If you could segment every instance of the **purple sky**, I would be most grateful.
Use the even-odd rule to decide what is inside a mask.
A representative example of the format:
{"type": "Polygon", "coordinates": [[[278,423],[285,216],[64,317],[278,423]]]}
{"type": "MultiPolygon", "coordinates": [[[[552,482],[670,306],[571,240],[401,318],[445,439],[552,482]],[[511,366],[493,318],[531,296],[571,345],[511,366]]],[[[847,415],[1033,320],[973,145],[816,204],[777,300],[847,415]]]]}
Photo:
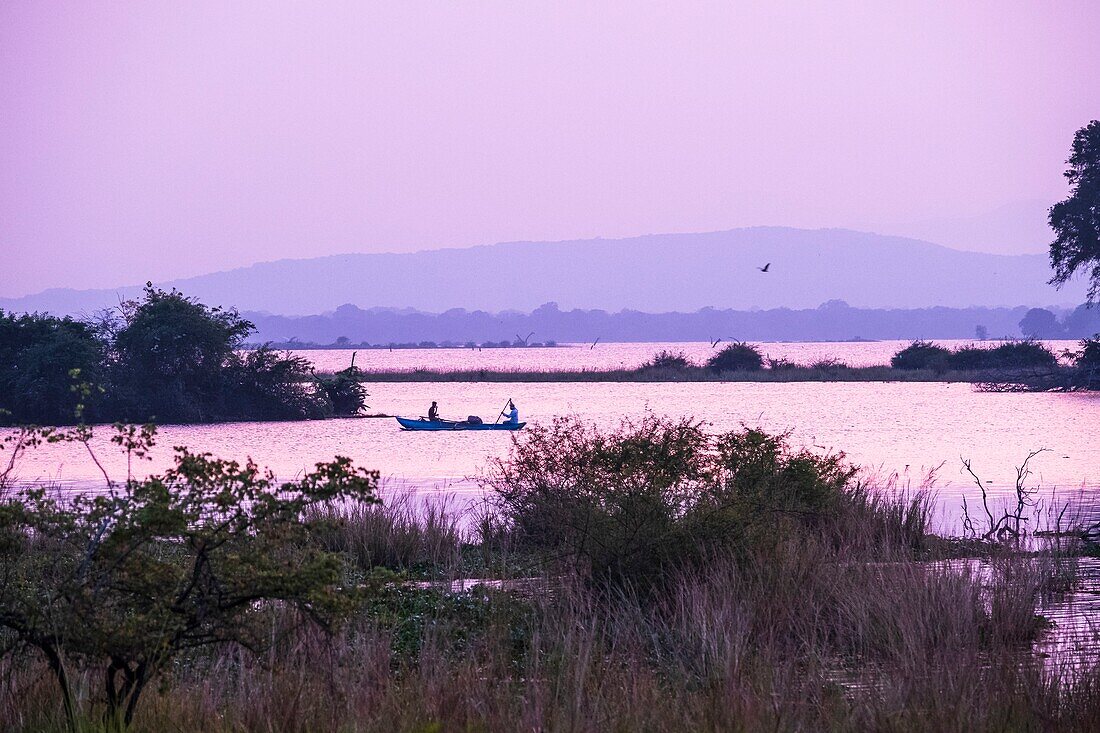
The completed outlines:
{"type": "Polygon", "coordinates": [[[521,239],[554,239],[722,229],[748,225],[845,226],[908,234],[1015,211],[1037,236],[961,243],[994,251],[1043,251],[1041,210],[1066,193],[1061,171],[1074,130],[1100,114],[1100,2],[746,2],[698,3],[349,3],[71,2],[4,0],[0,10],[0,296],[15,296],[54,286],[97,287],[191,275],[271,259],[349,252],[400,251],[521,239]]]}

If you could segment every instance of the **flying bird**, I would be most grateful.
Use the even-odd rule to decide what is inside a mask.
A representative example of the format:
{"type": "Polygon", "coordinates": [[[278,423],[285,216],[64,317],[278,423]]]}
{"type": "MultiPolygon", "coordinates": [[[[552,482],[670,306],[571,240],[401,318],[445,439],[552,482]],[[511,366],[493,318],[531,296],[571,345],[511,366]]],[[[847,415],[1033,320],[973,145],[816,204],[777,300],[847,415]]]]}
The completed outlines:
{"type": "Polygon", "coordinates": [[[599,341],[601,337],[597,337],[592,343],[589,348],[590,348],[590,350],[594,349],[594,347],[599,341]]]}
{"type": "Polygon", "coordinates": [[[757,269],[763,273],[767,273],[769,271],[770,265],[772,263],[768,262],[764,267],[758,267],[757,269]]]}
{"type": "Polygon", "coordinates": [[[715,348],[718,343],[722,341],[721,337],[716,339],[710,342],[711,348],[715,348]]]}

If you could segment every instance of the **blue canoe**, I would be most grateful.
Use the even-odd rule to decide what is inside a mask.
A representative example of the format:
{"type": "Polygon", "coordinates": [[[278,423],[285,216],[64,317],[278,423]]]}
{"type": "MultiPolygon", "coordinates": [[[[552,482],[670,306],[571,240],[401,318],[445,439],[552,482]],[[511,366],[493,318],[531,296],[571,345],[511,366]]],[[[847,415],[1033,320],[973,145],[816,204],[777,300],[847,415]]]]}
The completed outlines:
{"type": "Polygon", "coordinates": [[[524,427],[525,422],[511,423],[470,423],[466,421],[458,421],[442,420],[432,421],[424,419],[416,419],[396,417],[403,430],[424,431],[457,431],[480,430],[518,430],[524,427]]]}

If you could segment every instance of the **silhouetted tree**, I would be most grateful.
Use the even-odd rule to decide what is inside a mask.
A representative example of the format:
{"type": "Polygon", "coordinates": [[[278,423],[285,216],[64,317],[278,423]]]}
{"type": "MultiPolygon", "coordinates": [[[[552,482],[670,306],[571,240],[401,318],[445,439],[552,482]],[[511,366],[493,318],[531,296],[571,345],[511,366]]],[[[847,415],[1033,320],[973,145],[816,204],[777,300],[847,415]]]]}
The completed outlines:
{"type": "Polygon", "coordinates": [[[931,369],[939,371],[947,368],[951,352],[947,349],[932,342],[917,340],[895,354],[891,359],[891,366],[896,369],[912,370],[919,369],[931,369]]]}
{"type": "Polygon", "coordinates": [[[126,303],[123,308],[124,322],[114,338],[116,384],[124,417],[141,421],[153,419],[163,422],[188,422],[213,419],[224,412],[225,367],[254,326],[235,311],[207,306],[177,291],[165,292],[147,283],[143,301],[126,303]]]}
{"type": "Polygon", "coordinates": [[[707,360],[706,367],[713,372],[740,371],[755,371],[763,368],[763,357],[759,350],[753,345],[742,342],[736,342],[727,346],[707,360]]]}
{"type": "Polygon", "coordinates": [[[1025,315],[1019,324],[1022,333],[1029,338],[1048,339],[1058,338],[1064,334],[1064,326],[1059,323],[1054,313],[1048,310],[1039,308],[1032,308],[1025,315]]]}
{"type": "Polygon", "coordinates": [[[91,418],[100,401],[104,353],[103,344],[89,325],[67,318],[59,318],[42,314],[11,315],[0,312],[0,424],[36,423],[43,424],[70,423],[77,413],[91,418]]]}
{"type": "Polygon", "coordinates": [[[1071,186],[1071,196],[1051,207],[1048,221],[1056,236],[1050,247],[1050,257],[1055,273],[1051,283],[1061,286],[1080,270],[1089,278],[1088,296],[1091,303],[1100,293],[1100,121],[1094,120],[1077,131],[1073,140],[1071,154],[1067,162],[1069,167],[1064,174],[1071,186]]]}

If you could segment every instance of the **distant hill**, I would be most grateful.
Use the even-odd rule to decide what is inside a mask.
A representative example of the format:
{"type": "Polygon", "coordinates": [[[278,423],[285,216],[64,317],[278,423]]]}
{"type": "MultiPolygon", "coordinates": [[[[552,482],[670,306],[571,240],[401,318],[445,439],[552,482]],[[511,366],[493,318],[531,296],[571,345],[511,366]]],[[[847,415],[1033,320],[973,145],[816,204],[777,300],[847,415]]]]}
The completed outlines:
{"type": "MultiPolygon", "coordinates": [[[[999,255],[959,251],[922,241],[839,229],[809,230],[773,227],[758,227],[711,233],[651,235],[626,239],[512,243],[401,254],[352,254],[300,260],[283,260],[166,283],[206,302],[252,311],[297,315],[330,311],[343,304],[397,307],[439,312],[454,308],[529,311],[551,300],[566,308],[638,309],[650,312],[693,311],[702,308],[813,308],[828,300],[841,299],[856,307],[903,308],[1074,304],[1083,301],[1085,287],[1079,282],[1058,292],[1045,283],[1051,275],[1045,255],[999,255]],[[767,274],[757,269],[771,262],[767,274]]],[[[81,313],[111,306],[141,290],[135,286],[108,290],[54,290],[0,302],[2,309],[81,313]]]]}
{"type": "MultiPolygon", "coordinates": [[[[250,340],[255,343],[344,345],[429,343],[452,345],[516,342],[591,342],[598,338],[605,342],[704,341],[717,338],[762,341],[835,341],[855,339],[975,338],[980,330],[994,338],[1023,336],[1020,325],[1029,308],[995,308],[858,309],[836,300],[813,309],[723,310],[708,308],[692,313],[649,313],[627,310],[612,313],[601,310],[562,310],[550,302],[529,313],[452,310],[438,314],[375,308],[364,310],[348,304],[328,313],[303,317],[244,313],[258,328],[250,340]]],[[[1080,307],[1072,312],[1050,313],[1048,327],[1031,335],[1043,338],[1081,338],[1100,331],[1100,308],[1080,307]]]]}

